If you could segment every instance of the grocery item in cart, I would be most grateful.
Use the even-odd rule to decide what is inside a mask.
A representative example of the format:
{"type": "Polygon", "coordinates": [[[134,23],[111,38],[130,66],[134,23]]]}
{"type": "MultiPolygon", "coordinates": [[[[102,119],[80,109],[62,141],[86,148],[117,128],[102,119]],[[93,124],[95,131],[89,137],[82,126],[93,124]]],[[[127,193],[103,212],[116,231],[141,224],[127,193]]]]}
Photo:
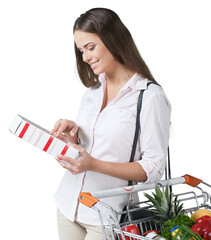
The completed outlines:
{"type": "Polygon", "coordinates": [[[167,240],[161,236],[157,233],[153,231],[149,233],[145,236],[148,238],[155,240],[167,240]]]}
{"type": "MultiPolygon", "coordinates": [[[[199,234],[194,232],[189,228],[185,225],[183,224],[180,226],[175,226],[171,231],[173,237],[174,235],[173,240],[203,240],[203,239],[199,234]]],[[[207,238],[206,240],[211,240],[207,238]]]]}
{"type": "Polygon", "coordinates": [[[181,234],[178,232],[180,231],[178,226],[175,226],[175,227],[170,230],[172,231],[170,231],[173,237],[177,237],[175,238],[178,240],[182,239],[177,235],[181,234]]]}
{"type": "Polygon", "coordinates": [[[147,197],[150,202],[150,206],[152,207],[151,211],[153,211],[156,218],[157,218],[156,221],[160,223],[165,223],[167,220],[175,218],[178,214],[182,213],[183,209],[183,204],[179,202],[176,195],[175,199],[173,196],[173,192],[171,192],[170,187],[168,184],[165,188],[160,188],[157,183],[155,186],[155,193],[152,193],[153,196],[150,195],[146,193],[144,193],[144,196],[147,197]]]}
{"type": "Polygon", "coordinates": [[[171,232],[174,227],[177,226],[181,226],[182,224],[186,226],[190,229],[192,225],[196,224],[195,223],[190,217],[185,214],[178,214],[174,219],[170,220],[170,219],[163,224],[162,232],[161,235],[165,238],[170,240],[173,239],[173,236],[171,232]]]}
{"type": "Polygon", "coordinates": [[[200,209],[196,211],[191,215],[191,218],[195,221],[200,218],[206,215],[211,217],[211,211],[207,209],[200,209]]]}
{"type": "MultiPolygon", "coordinates": [[[[132,233],[138,235],[140,235],[140,232],[138,227],[136,226],[138,225],[132,224],[131,225],[127,225],[121,228],[123,231],[132,233]]],[[[134,238],[130,238],[128,235],[127,237],[126,235],[125,240],[137,240],[134,238]]],[[[121,236],[120,235],[120,239],[123,240],[121,236]]]]}
{"type": "Polygon", "coordinates": [[[211,240],[211,217],[210,217],[206,215],[207,216],[205,216],[201,218],[197,219],[196,224],[194,224],[191,228],[192,231],[199,234],[202,237],[207,240],[211,240]]]}

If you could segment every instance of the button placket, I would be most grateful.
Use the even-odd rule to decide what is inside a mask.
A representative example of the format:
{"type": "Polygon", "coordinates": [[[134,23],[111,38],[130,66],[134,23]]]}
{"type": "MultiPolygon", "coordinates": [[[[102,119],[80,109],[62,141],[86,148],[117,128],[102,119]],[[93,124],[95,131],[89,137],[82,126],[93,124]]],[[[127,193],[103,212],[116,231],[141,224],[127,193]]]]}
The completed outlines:
{"type": "MultiPolygon", "coordinates": [[[[99,101],[100,103],[98,109],[98,114],[96,116],[95,121],[93,121],[92,134],[92,142],[90,147],[89,154],[91,155],[93,149],[95,138],[95,130],[97,122],[99,118],[102,114],[105,114],[105,111],[108,111],[110,107],[116,103],[126,94],[132,90],[130,87],[126,88],[127,89],[120,90],[119,94],[100,112],[100,111],[102,104],[105,91],[106,85],[105,83],[103,86],[103,93],[101,97],[101,101],[99,101]]],[[[83,188],[86,175],[86,171],[85,173],[82,181],[81,192],[83,188]]]]}
{"type": "MultiPolygon", "coordinates": [[[[100,103],[98,109],[98,113],[95,118],[95,122],[93,119],[92,135],[92,143],[89,145],[91,145],[89,149],[89,152],[90,156],[93,148],[94,142],[94,134],[95,128],[97,121],[98,118],[100,114],[100,111],[103,100],[104,95],[106,86],[106,84],[103,84],[102,92],[103,90],[103,92],[101,96],[101,101],[99,101],[100,103]]],[[[82,192],[86,176],[86,172],[85,172],[83,177],[81,187],[80,192],[82,192]]],[[[77,208],[78,210],[78,205],[77,208]]]]}

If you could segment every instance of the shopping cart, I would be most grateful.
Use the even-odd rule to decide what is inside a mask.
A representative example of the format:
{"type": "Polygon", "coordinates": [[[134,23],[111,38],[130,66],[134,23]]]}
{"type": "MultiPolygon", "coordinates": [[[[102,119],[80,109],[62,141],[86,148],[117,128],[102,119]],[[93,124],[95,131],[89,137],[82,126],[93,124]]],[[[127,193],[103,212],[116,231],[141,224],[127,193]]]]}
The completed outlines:
{"type": "MultiPolygon", "coordinates": [[[[143,234],[143,233],[150,230],[159,230],[163,227],[156,223],[154,216],[152,214],[148,216],[143,216],[141,213],[140,219],[133,219],[133,214],[137,211],[143,210],[144,213],[146,209],[150,210],[149,202],[147,199],[144,201],[134,203],[131,203],[125,211],[120,212],[116,212],[112,207],[99,200],[102,198],[125,194],[141,192],[146,191],[151,189],[155,189],[156,183],[148,183],[150,184],[140,184],[121,188],[111,189],[94,193],[86,193],[82,192],[79,196],[79,201],[88,207],[93,209],[98,212],[101,224],[103,235],[105,240],[114,240],[118,239],[123,240],[131,239],[129,240],[150,239],[141,235],[143,234]],[[138,226],[141,236],[133,233],[122,230],[122,228],[127,225],[134,225],[138,226]],[[106,224],[104,223],[102,214],[98,206],[100,206],[107,209],[108,215],[108,223],[106,224]],[[127,222],[120,223],[119,219],[122,214],[127,214],[127,222]]],[[[185,175],[185,176],[177,178],[173,178],[168,180],[163,180],[157,183],[159,186],[163,187],[177,185],[185,183],[190,190],[173,195],[175,197],[177,196],[178,201],[183,202],[184,206],[184,210],[187,215],[191,215],[195,211],[199,209],[211,209],[211,197],[210,193],[211,185],[208,184],[197,178],[193,177],[189,175],[185,175]]]]}

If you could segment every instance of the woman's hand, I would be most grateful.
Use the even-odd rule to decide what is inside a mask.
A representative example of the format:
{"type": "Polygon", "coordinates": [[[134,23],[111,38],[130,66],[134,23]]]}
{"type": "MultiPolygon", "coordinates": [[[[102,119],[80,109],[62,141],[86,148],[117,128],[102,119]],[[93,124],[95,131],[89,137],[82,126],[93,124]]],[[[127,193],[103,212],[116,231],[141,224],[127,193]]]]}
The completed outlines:
{"type": "Polygon", "coordinates": [[[51,136],[53,134],[55,134],[55,138],[56,137],[63,141],[67,142],[71,142],[77,144],[78,132],[78,127],[75,122],[65,119],[59,119],[55,124],[53,129],[50,132],[51,136]]]}
{"type": "Polygon", "coordinates": [[[67,169],[75,175],[79,173],[84,172],[90,170],[92,170],[92,167],[95,160],[91,155],[87,153],[87,151],[83,148],[75,144],[68,142],[69,145],[73,147],[79,151],[79,158],[77,159],[73,159],[69,157],[62,155],[61,154],[57,155],[57,160],[63,168],[67,169]]]}

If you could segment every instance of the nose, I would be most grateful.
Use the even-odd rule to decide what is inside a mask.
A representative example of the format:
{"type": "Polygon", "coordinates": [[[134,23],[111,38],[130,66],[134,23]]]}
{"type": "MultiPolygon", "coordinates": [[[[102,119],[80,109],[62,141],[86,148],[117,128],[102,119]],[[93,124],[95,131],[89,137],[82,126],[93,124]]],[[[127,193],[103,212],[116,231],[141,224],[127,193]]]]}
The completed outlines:
{"type": "Polygon", "coordinates": [[[89,63],[90,62],[91,56],[85,51],[84,50],[83,57],[83,61],[89,63]]]}

